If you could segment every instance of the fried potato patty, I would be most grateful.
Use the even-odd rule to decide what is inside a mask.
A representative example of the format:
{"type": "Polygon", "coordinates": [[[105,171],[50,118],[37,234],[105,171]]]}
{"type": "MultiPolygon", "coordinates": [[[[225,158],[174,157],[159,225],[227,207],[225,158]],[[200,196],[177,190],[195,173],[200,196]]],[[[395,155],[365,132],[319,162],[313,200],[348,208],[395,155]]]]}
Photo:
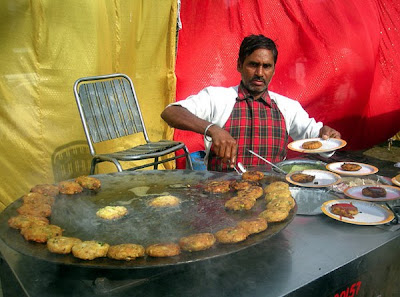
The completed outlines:
{"type": "Polygon", "coordinates": [[[149,202],[149,205],[153,207],[171,207],[179,205],[181,201],[179,198],[171,195],[166,195],[164,196],[160,196],[153,199],[149,202]]]}
{"type": "Polygon", "coordinates": [[[80,176],[75,179],[75,183],[76,181],[82,187],[91,190],[96,190],[100,189],[101,185],[101,181],[98,179],[94,177],[88,176],[80,176]]]}
{"type": "Polygon", "coordinates": [[[34,192],[32,192],[23,196],[22,199],[25,205],[26,204],[48,204],[51,206],[54,204],[55,200],[56,199],[52,196],[50,196],[34,192]]]}
{"type": "Polygon", "coordinates": [[[268,225],[266,219],[259,217],[260,218],[246,219],[238,222],[237,226],[242,228],[246,230],[246,231],[249,235],[252,234],[259,233],[267,229],[268,225]]]}
{"type": "Polygon", "coordinates": [[[229,191],[230,191],[230,186],[231,182],[229,181],[210,181],[205,185],[204,189],[206,192],[215,193],[225,193],[229,191]]]}
{"type": "Polygon", "coordinates": [[[214,244],[216,241],[216,239],[214,235],[210,233],[197,233],[199,234],[194,234],[184,237],[180,238],[179,243],[180,246],[182,250],[189,251],[189,252],[205,250],[211,248],[214,244]]]}
{"type": "Polygon", "coordinates": [[[381,187],[366,187],[362,189],[362,195],[374,198],[386,197],[387,193],[385,189],[381,187]]]}
{"type": "Polygon", "coordinates": [[[25,202],[23,205],[16,209],[19,214],[36,216],[41,217],[48,217],[52,214],[51,205],[47,204],[35,204],[29,203],[25,204],[25,202]]]}
{"type": "Polygon", "coordinates": [[[290,177],[294,182],[303,183],[307,183],[312,182],[315,178],[315,176],[303,173],[293,173],[290,177]]]}
{"type": "Polygon", "coordinates": [[[260,213],[259,216],[267,220],[268,223],[272,223],[284,221],[288,216],[290,212],[284,209],[280,208],[281,209],[267,209],[260,213]]]}
{"type": "Polygon", "coordinates": [[[262,187],[258,186],[251,186],[250,188],[243,190],[238,191],[237,194],[238,197],[250,198],[251,199],[257,199],[259,198],[263,195],[263,191],[262,187]]]}
{"type": "Polygon", "coordinates": [[[126,215],[128,212],[127,208],[123,206],[106,206],[106,207],[99,209],[96,213],[97,216],[103,219],[110,220],[117,219],[122,217],[126,215]]]}
{"type": "Polygon", "coordinates": [[[289,189],[283,189],[281,190],[277,190],[273,192],[270,192],[265,195],[265,199],[267,203],[273,200],[274,199],[278,199],[288,197],[292,197],[289,189]]]}
{"type": "Polygon", "coordinates": [[[72,248],[74,245],[83,242],[78,238],[72,237],[58,236],[57,237],[53,237],[47,240],[47,248],[50,252],[60,254],[67,254],[71,253],[72,248]]]}
{"type": "Polygon", "coordinates": [[[178,255],[181,253],[180,247],[178,244],[172,243],[157,243],[159,244],[154,244],[147,247],[146,250],[146,254],[152,257],[170,257],[178,255]]]}
{"type": "Polygon", "coordinates": [[[118,260],[123,260],[128,261],[133,260],[139,257],[143,257],[145,254],[145,248],[141,245],[129,243],[124,243],[126,244],[121,244],[110,246],[109,251],[108,249],[107,257],[118,260]]]}
{"type": "Polygon", "coordinates": [[[255,205],[256,199],[246,197],[242,197],[236,196],[226,201],[225,206],[227,209],[236,211],[245,210],[249,210],[255,205]]]}
{"type": "Polygon", "coordinates": [[[18,216],[11,217],[8,221],[8,225],[12,228],[16,229],[20,229],[28,227],[34,225],[46,225],[50,224],[48,219],[44,217],[40,217],[29,215],[16,215],[18,216]]]}
{"type": "Polygon", "coordinates": [[[259,171],[247,171],[242,174],[242,178],[243,180],[258,181],[262,180],[264,177],[264,173],[259,171]]]}
{"type": "Polygon", "coordinates": [[[323,144],[319,141],[307,141],[302,144],[302,148],[307,149],[317,149],[321,147],[322,145],[323,144]]]}
{"type": "Polygon", "coordinates": [[[226,244],[235,243],[243,241],[247,238],[249,234],[247,232],[244,228],[240,227],[230,227],[219,230],[215,235],[215,236],[218,242],[226,244]]]}
{"type": "Polygon", "coordinates": [[[246,190],[253,186],[259,186],[259,183],[254,181],[248,180],[236,180],[231,182],[231,188],[235,190],[246,190]]]}
{"type": "Polygon", "coordinates": [[[363,167],[357,164],[351,163],[346,163],[346,162],[341,165],[341,169],[347,171],[357,171],[361,169],[363,167]]]}
{"type": "Polygon", "coordinates": [[[74,181],[62,181],[58,183],[59,191],[62,194],[72,195],[75,194],[80,193],[84,190],[83,189],[80,184],[74,181]]]}
{"type": "Polygon", "coordinates": [[[356,215],[359,213],[358,208],[351,203],[336,203],[331,206],[330,209],[332,213],[338,215],[342,217],[347,217],[351,219],[355,218],[354,217],[354,215],[356,215]]]}
{"type": "Polygon", "coordinates": [[[291,197],[285,197],[281,198],[277,198],[273,199],[269,202],[268,203],[266,208],[269,209],[285,209],[289,211],[295,206],[295,200],[291,197]]]}
{"type": "Polygon", "coordinates": [[[60,236],[62,235],[62,231],[64,231],[58,226],[48,224],[50,225],[32,225],[21,229],[21,233],[25,239],[25,240],[38,242],[43,243],[47,242],[47,240],[53,237],[60,236]]]}
{"type": "Polygon", "coordinates": [[[271,183],[263,189],[266,194],[277,191],[278,190],[289,190],[289,184],[285,182],[280,181],[276,181],[271,183]]]}
{"type": "Polygon", "coordinates": [[[59,194],[59,189],[57,185],[51,184],[41,184],[33,187],[30,191],[34,193],[37,193],[49,196],[55,196],[59,194]]]}
{"type": "Polygon", "coordinates": [[[106,243],[98,241],[84,241],[73,245],[71,250],[73,255],[77,258],[85,260],[93,260],[93,259],[106,256],[110,245],[106,243]]]}

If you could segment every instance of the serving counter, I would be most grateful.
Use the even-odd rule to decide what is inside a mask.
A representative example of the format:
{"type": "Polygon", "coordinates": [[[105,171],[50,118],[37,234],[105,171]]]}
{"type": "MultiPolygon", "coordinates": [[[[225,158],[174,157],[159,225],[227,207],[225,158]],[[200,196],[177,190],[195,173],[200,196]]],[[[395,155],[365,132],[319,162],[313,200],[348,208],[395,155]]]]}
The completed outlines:
{"type": "Polygon", "coordinates": [[[400,232],[397,225],[367,226],[353,225],[334,220],[322,214],[312,216],[296,215],[290,224],[280,232],[262,242],[223,256],[169,266],[146,269],[110,269],[78,267],[49,262],[19,253],[0,241],[0,251],[2,255],[0,274],[4,296],[149,296],[252,296],[295,296],[342,297],[365,296],[400,296],[400,259],[400,232]]]}

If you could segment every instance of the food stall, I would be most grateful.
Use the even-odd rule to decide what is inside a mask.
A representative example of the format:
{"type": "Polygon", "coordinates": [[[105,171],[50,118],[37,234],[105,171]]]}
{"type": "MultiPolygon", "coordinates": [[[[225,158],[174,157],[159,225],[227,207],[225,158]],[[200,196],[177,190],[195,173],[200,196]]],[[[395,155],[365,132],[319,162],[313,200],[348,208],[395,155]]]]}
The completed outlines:
{"type": "MultiPolygon", "coordinates": [[[[310,114],[341,131],[343,138],[352,140],[350,150],[365,148],[385,140],[398,130],[398,78],[397,39],[398,7],[389,1],[383,1],[379,7],[372,1],[303,3],[279,1],[210,1],[206,4],[195,1],[168,1],[100,2],[42,1],[35,3],[24,1],[3,1],[3,20],[0,30],[4,39],[2,53],[3,58],[2,113],[5,139],[0,153],[3,163],[1,197],[5,210],[0,217],[0,275],[4,296],[331,296],[335,297],[366,296],[399,296],[399,233],[395,215],[385,204],[396,210],[397,199],[377,202],[385,220],[373,223],[355,224],[329,214],[329,207],[321,208],[324,203],[349,196],[325,183],[310,187],[295,184],[270,168],[262,171],[267,175],[291,182],[291,192],[297,202],[284,221],[270,224],[265,232],[250,235],[244,242],[226,245],[218,243],[208,250],[163,258],[142,257],[129,261],[114,260],[103,257],[82,261],[70,254],[62,255],[50,253],[45,244],[26,241],[18,231],[9,227],[8,221],[23,203],[21,195],[31,186],[54,178],[54,182],[75,177],[78,173],[66,170],[76,163],[80,172],[86,172],[84,136],[70,88],[78,77],[122,71],[134,78],[140,100],[145,100],[144,116],[156,138],[167,134],[172,139],[172,131],[157,120],[165,105],[184,98],[208,85],[238,85],[240,75],[235,71],[239,38],[258,31],[278,41],[280,49],[279,68],[271,88],[301,102],[310,114]]],[[[221,174],[173,170],[162,172],[125,172],[121,174],[99,174],[103,187],[97,192],[85,191],[81,194],[57,197],[50,221],[63,227],[65,235],[105,241],[111,244],[133,240],[146,245],[162,240],[175,240],[193,230],[214,232],[227,225],[258,214],[265,206],[264,199],[259,199],[253,211],[231,215],[223,208],[226,195],[211,195],[203,192],[202,184],[213,179],[233,180],[241,177],[235,173],[221,174]],[[172,193],[184,199],[181,207],[164,212],[151,210],[135,202],[147,196],[146,186],[159,195],[165,192],[172,193]],[[94,216],[98,208],[115,201],[124,202],[131,212],[119,221],[102,221],[94,216]]],[[[345,161],[360,162],[380,171],[371,173],[371,180],[391,186],[391,178],[399,173],[392,163],[338,151],[333,157],[318,160],[328,164],[345,161]]],[[[324,173],[332,183],[340,182],[336,175],[324,173]]],[[[308,159],[316,161],[317,156],[308,154],[308,159]]],[[[263,188],[272,181],[265,178],[263,188]]],[[[186,134],[179,138],[189,141],[186,134]]]]}
{"type": "MultiPolygon", "coordinates": [[[[6,220],[21,202],[17,201],[7,208],[1,221],[1,234],[0,249],[2,256],[0,275],[5,296],[297,296],[330,296],[334,297],[367,296],[398,296],[400,292],[398,285],[400,266],[397,256],[400,246],[399,225],[392,223],[373,225],[351,224],[335,220],[321,212],[317,214],[299,214],[301,203],[298,198],[297,205],[285,222],[270,225],[265,232],[250,236],[245,242],[229,245],[217,245],[209,250],[193,253],[183,253],[179,256],[161,259],[142,258],[131,261],[119,261],[107,259],[97,259],[90,261],[82,261],[70,255],[52,255],[40,244],[24,241],[19,233],[6,225],[6,220]]],[[[84,198],[101,204],[101,199],[95,200],[101,192],[106,194],[124,195],[123,184],[128,181],[131,194],[143,189],[143,184],[155,179],[164,180],[170,184],[169,178],[174,179],[175,191],[193,181],[203,181],[213,179],[238,179],[237,173],[218,173],[195,171],[178,171],[149,171],[145,174],[136,172],[99,175],[103,185],[99,193],[76,198],[77,208],[68,203],[69,213],[75,219],[62,222],[71,230],[73,221],[87,211],[83,206],[84,198]]],[[[188,225],[168,230],[151,225],[146,225],[150,230],[146,236],[150,233],[159,236],[173,237],[174,232],[184,232],[189,228],[204,228],[220,224],[233,218],[223,212],[207,210],[207,195],[199,194],[204,204],[201,208],[193,209],[193,205],[187,202],[187,216],[182,216],[183,211],[166,217],[173,218],[172,224],[183,222],[188,225]]],[[[398,170],[391,162],[371,158],[361,154],[338,151],[333,157],[322,160],[327,163],[342,161],[358,161],[379,168],[379,176],[391,183],[389,178],[397,174],[398,170]]],[[[130,224],[136,233],[140,228],[132,226],[137,222],[134,216],[122,223],[123,228],[130,224]]],[[[197,187],[183,189],[194,196],[201,192],[197,187]]],[[[114,230],[112,224],[105,224],[105,230],[114,230]]],[[[271,170],[265,175],[282,176],[271,170]]],[[[316,161],[317,155],[307,155],[310,160],[316,161]]],[[[307,191],[325,191],[318,187],[307,191]]],[[[302,188],[294,186],[293,190],[302,192],[302,188]]],[[[395,206],[397,200],[391,200],[390,205],[395,206]]],[[[154,212],[149,219],[155,220],[154,212]]],[[[326,190],[325,195],[329,196],[331,192],[326,190]]],[[[334,193],[339,198],[347,197],[334,193]]],[[[143,222],[144,216],[136,219],[143,222]]],[[[89,232],[100,232],[100,228],[89,232]]]]}

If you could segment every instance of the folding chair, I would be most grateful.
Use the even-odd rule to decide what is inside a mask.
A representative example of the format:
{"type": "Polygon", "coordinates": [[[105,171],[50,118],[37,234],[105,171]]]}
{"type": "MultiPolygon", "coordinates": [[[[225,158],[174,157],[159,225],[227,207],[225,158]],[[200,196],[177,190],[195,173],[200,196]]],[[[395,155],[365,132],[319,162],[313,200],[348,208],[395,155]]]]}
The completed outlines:
{"type": "Polygon", "coordinates": [[[150,141],[145,126],[132,81],[129,77],[123,74],[112,74],[108,75],[81,78],[76,81],[74,85],[74,93],[78,107],[84,130],[92,157],[90,174],[94,174],[95,168],[98,163],[105,162],[113,162],[119,172],[123,171],[120,161],[130,161],[152,159],[150,163],[127,169],[130,170],[135,170],[151,166],[157,169],[159,164],[185,157],[188,170],[193,169],[191,159],[187,148],[184,143],[175,141],[163,140],[154,142],[150,141]],[[109,140],[131,135],[137,133],[141,133],[147,143],[121,151],[104,154],[97,154],[95,148],[95,144],[109,140]],[[159,158],[175,152],[182,149],[185,153],[164,159],[159,158]]]}

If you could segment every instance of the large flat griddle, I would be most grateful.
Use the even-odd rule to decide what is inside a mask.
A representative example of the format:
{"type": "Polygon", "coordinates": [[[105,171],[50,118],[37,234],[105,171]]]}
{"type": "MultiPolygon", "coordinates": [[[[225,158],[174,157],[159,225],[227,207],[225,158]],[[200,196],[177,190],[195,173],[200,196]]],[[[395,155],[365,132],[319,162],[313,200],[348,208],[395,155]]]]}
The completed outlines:
{"type": "MultiPolygon", "coordinates": [[[[111,245],[123,243],[136,243],[145,246],[156,243],[178,241],[180,237],[200,232],[209,232],[214,233],[223,228],[233,226],[240,220],[257,217],[259,213],[265,209],[265,202],[263,198],[258,199],[256,205],[249,211],[234,212],[225,210],[224,205],[225,201],[234,196],[236,192],[231,192],[223,194],[212,194],[203,192],[203,185],[210,180],[228,180],[241,179],[237,174],[202,171],[192,171],[182,170],[162,171],[150,170],[99,175],[95,176],[102,181],[102,188],[97,192],[86,190],[82,193],[74,195],[57,195],[50,219],[51,223],[60,226],[65,230],[63,235],[77,237],[83,240],[96,240],[109,243],[111,245]],[[128,215],[119,220],[107,221],[96,216],[96,211],[108,205],[121,205],[126,207],[129,211],[128,215]],[[181,199],[182,203],[178,207],[164,208],[155,208],[147,205],[151,199],[163,195],[173,195],[181,199]]],[[[293,209],[286,220],[281,223],[270,224],[267,230],[259,234],[249,236],[244,242],[233,244],[216,244],[209,250],[191,253],[185,252],[178,256],[166,258],[155,258],[149,257],[139,258],[132,261],[119,261],[106,258],[98,258],[91,261],[80,260],[72,255],[61,255],[50,253],[44,244],[25,241],[18,231],[7,226],[7,220],[11,217],[17,215],[16,210],[23,202],[19,199],[7,207],[0,218],[0,235],[4,242],[13,249],[23,254],[47,261],[61,264],[97,268],[140,269],[161,267],[194,262],[230,254],[265,241],[285,228],[293,219],[297,210],[297,206],[293,209]]],[[[275,176],[268,176],[263,186],[270,182],[275,176]]]]}

